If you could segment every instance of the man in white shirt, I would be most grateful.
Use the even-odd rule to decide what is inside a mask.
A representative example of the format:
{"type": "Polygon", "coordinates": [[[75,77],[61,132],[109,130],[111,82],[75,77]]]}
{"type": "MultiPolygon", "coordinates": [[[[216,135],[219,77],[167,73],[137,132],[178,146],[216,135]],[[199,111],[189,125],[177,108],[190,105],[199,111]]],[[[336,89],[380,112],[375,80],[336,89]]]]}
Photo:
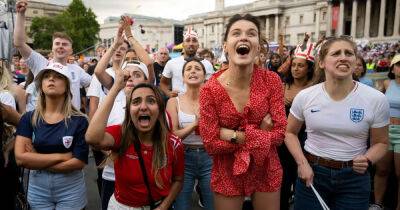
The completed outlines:
{"type": "MultiPolygon", "coordinates": [[[[196,32],[189,28],[187,32],[184,34],[183,49],[184,47],[183,53],[184,52],[182,56],[172,59],[166,63],[162,75],[160,85],[161,90],[169,97],[175,97],[179,94],[185,93],[186,88],[183,82],[182,73],[183,66],[186,62],[186,58],[194,57],[199,47],[198,36],[196,32]],[[172,90],[169,89],[171,85],[172,90]]],[[[204,66],[206,71],[206,79],[209,79],[214,72],[213,66],[210,62],[206,60],[201,60],[204,66]]]]}
{"type": "MultiPolygon", "coordinates": [[[[84,71],[81,67],[75,64],[67,64],[67,60],[69,55],[71,55],[73,51],[72,46],[72,41],[70,37],[63,33],[57,32],[53,34],[53,42],[52,46],[53,60],[50,62],[57,62],[66,65],[71,74],[71,81],[72,103],[78,110],[81,108],[80,87],[89,87],[91,80],[91,76],[84,71]]],[[[26,0],[22,0],[17,2],[16,6],[17,12],[16,18],[16,22],[14,34],[14,44],[26,62],[33,74],[35,76],[48,65],[49,61],[45,57],[33,50],[26,44],[25,35],[25,14],[28,2],[26,0]]]]}

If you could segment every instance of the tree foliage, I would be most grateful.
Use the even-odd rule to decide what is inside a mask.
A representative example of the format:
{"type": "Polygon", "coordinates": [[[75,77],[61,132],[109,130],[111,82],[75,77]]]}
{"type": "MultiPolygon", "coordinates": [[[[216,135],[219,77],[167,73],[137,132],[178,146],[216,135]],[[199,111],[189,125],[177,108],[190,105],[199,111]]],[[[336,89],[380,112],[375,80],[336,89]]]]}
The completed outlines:
{"type": "Polygon", "coordinates": [[[32,20],[30,34],[34,41],[33,43],[35,48],[50,49],[52,42],[52,34],[57,31],[64,32],[68,34],[73,39],[73,48],[75,53],[94,45],[98,40],[98,35],[100,27],[96,20],[96,16],[91,9],[86,8],[81,0],[73,0],[66,10],[62,13],[54,17],[37,17],[32,20]]]}

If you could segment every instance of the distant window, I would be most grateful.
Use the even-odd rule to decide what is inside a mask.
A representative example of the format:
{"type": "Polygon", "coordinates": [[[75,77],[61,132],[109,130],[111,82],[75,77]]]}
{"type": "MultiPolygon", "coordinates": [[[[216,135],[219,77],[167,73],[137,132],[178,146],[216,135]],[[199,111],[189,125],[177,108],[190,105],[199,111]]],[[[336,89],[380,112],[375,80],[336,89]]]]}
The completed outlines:
{"type": "Polygon", "coordinates": [[[202,29],[202,35],[204,35],[204,29],[202,29]]]}
{"type": "Polygon", "coordinates": [[[212,25],[211,30],[212,33],[214,33],[214,25],[212,25]]]}
{"type": "Polygon", "coordinates": [[[299,19],[299,23],[302,24],[303,24],[303,22],[304,16],[302,15],[300,15],[299,19]]]}
{"type": "Polygon", "coordinates": [[[316,21],[317,17],[316,13],[314,13],[313,22],[314,24],[316,21]]]}
{"type": "Polygon", "coordinates": [[[284,40],[286,44],[290,43],[290,35],[285,35],[284,39],[286,40],[284,40]]]}
{"type": "Polygon", "coordinates": [[[312,32],[311,35],[311,41],[314,42],[316,41],[316,37],[314,36],[316,36],[315,32],[312,32]]]}
{"type": "Polygon", "coordinates": [[[290,25],[290,16],[286,16],[285,21],[285,25],[290,25]]]}
{"type": "Polygon", "coordinates": [[[304,39],[304,33],[298,33],[297,36],[297,41],[298,43],[302,43],[304,39]]]}
{"type": "Polygon", "coordinates": [[[323,12],[322,16],[322,20],[325,21],[326,17],[326,12],[323,12]]]}
{"type": "Polygon", "coordinates": [[[38,11],[37,10],[33,10],[33,14],[38,14],[38,11]]]}

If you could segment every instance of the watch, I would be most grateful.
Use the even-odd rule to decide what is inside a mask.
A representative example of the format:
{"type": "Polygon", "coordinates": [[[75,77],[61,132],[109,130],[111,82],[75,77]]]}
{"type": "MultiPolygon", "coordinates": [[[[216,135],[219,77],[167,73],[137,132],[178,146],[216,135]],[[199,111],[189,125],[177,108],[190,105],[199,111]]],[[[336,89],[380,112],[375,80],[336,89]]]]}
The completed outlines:
{"type": "Polygon", "coordinates": [[[237,132],[235,129],[232,138],[231,136],[230,142],[236,144],[237,142],[237,132]]]}

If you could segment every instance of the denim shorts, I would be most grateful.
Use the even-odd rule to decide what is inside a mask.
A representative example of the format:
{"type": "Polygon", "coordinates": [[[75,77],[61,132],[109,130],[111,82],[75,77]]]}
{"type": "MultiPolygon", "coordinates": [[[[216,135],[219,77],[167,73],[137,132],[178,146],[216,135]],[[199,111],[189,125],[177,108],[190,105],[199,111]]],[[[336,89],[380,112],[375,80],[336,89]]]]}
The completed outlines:
{"type": "MultiPolygon", "coordinates": [[[[316,189],[322,198],[331,210],[368,210],[370,193],[371,189],[369,172],[362,174],[355,173],[351,167],[339,169],[332,169],[315,164],[311,166],[314,172],[313,184],[316,189]]],[[[322,210],[321,205],[310,187],[306,187],[303,181],[298,178],[296,184],[295,189],[294,210],[322,210]]]]}
{"type": "Polygon", "coordinates": [[[388,149],[396,153],[400,153],[400,125],[389,125],[389,145],[388,149]]]}
{"type": "Polygon", "coordinates": [[[52,209],[61,210],[79,210],[84,208],[87,202],[86,193],[86,189],[83,171],[79,170],[67,173],[55,173],[43,170],[31,170],[29,178],[28,199],[29,204],[32,210],[54,210],[52,209]]]}
{"type": "Polygon", "coordinates": [[[108,210],[150,210],[150,208],[149,206],[137,207],[131,207],[123,204],[117,201],[113,194],[110,199],[108,206],[108,210]]]}

